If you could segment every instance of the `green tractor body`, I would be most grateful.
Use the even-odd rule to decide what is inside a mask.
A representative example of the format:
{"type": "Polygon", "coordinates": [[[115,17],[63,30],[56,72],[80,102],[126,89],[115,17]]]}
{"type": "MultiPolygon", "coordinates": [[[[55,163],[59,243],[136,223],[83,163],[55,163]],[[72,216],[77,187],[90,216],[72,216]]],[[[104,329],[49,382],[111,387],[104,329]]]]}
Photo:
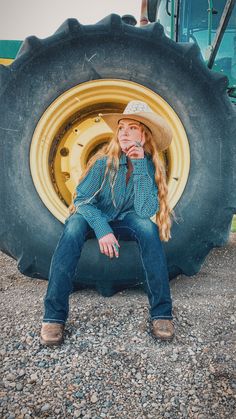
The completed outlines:
{"type": "Polygon", "coordinates": [[[158,8],[156,12],[152,11],[151,19],[155,18],[164,26],[165,34],[177,42],[193,42],[197,43],[201,51],[203,57],[211,69],[227,76],[229,80],[228,92],[233,101],[235,102],[236,93],[235,89],[236,83],[236,9],[234,6],[235,2],[231,2],[231,7],[229,10],[229,2],[220,0],[211,0],[213,1],[203,0],[196,1],[182,0],[177,1],[169,0],[160,0],[158,8]],[[213,63],[208,63],[214,48],[216,48],[216,53],[213,63]],[[228,7],[225,11],[225,9],[228,2],[228,7]],[[227,10],[228,16],[225,15],[227,10]],[[219,42],[216,44],[217,38],[219,42]],[[226,18],[226,21],[222,21],[226,18]]]}

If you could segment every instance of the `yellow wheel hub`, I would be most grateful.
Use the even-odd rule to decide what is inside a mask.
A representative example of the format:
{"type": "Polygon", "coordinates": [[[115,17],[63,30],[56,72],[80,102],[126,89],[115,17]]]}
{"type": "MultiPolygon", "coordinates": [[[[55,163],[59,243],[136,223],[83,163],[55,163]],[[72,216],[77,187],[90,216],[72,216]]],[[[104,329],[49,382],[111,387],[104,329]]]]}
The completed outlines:
{"type": "Polygon", "coordinates": [[[36,127],[32,140],[30,155],[30,164],[33,181],[39,195],[46,206],[56,218],[63,222],[68,215],[68,207],[79,177],[91,155],[102,145],[112,137],[112,132],[102,119],[98,117],[99,113],[122,112],[129,100],[142,100],[148,103],[151,108],[166,119],[171,126],[174,134],[173,140],[164,157],[167,165],[169,200],[171,208],[175,206],[182,194],[187,181],[190,164],[190,152],[187,137],[182,123],[170,105],[158,95],[149,89],[139,84],[125,80],[102,79],[83,83],[72,88],[61,95],[47,108],[36,127]]]}

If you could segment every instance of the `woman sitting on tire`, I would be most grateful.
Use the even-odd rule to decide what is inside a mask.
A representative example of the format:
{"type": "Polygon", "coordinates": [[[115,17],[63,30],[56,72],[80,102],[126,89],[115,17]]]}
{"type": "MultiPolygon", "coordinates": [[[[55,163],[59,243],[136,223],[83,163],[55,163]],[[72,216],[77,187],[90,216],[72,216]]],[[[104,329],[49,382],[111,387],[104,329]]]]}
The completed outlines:
{"type": "Polygon", "coordinates": [[[170,211],[167,201],[167,189],[164,170],[158,153],[168,147],[173,137],[169,126],[164,119],[152,111],[146,103],[139,101],[130,101],[122,114],[106,114],[101,116],[114,132],[113,139],[92,157],[79,181],[73,203],[70,208],[70,214],[65,223],[65,227],[57,246],[51,262],[48,287],[45,299],[45,312],[41,332],[41,343],[45,345],[54,345],[63,342],[64,327],[69,311],[69,296],[72,291],[73,278],[83,245],[88,238],[97,237],[101,252],[110,258],[119,257],[119,244],[116,237],[137,241],[146,278],[148,299],[150,306],[150,316],[152,323],[152,332],[154,337],[164,340],[173,339],[174,333],[172,318],[172,305],[166,260],[161,241],[168,241],[170,237],[170,211]],[[157,224],[149,219],[156,213],[157,224]]]}

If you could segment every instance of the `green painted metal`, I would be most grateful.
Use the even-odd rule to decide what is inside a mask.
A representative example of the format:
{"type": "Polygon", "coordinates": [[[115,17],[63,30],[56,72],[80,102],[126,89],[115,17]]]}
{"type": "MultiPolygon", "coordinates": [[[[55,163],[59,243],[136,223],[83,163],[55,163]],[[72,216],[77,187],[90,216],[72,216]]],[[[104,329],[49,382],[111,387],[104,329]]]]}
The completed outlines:
{"type": "Polygon", "coordinates": [[[208,0],[209,7],[208,8],[208,44],[210,47],[212,40],[212,16],[213,4],[213,0],[208,0]]]}
{"type": "Polygon", "coordinates": [[[20,40],[0,40],[0,58],[13,59],[15,58],[20,47],[22,43],[22,41],[20,40]]]}
{"type": "Polygon", "coordinates": [[[231,228],[231,232],[232,232],[236,233],[236,215],[234,215],[232,222],[231,228]]]}
{"type": "Polygon", "coordinates": [[[175,30],[175,0],[171,0],[171,39],[174,40],[175,30]]]}

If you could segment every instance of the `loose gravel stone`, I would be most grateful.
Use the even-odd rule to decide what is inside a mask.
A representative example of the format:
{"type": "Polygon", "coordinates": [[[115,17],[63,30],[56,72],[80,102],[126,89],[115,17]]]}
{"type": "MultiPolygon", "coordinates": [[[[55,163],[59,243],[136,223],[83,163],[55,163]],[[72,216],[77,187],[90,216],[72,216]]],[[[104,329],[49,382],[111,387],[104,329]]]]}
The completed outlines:
{"type": "Polygon", "coordinates": [[[44,412],[48,411],[50,408],[51,407],[50,404],[46,404],[42,406],[41,411],[44,412]]]}
{"type": "Polygon", "coordinates": [[[96,403],[98,400],[98,398],[96,394],[93,394],[91,398],[91,401],[92,403],[96,403]]]}
{"type": "Polygon", "coordinates": [[[211,418],[224,419],[234,417],[235,407],[234,393],[236,388],[234,371],[235,359],[235,283],[232,279],[232,272],[236,272],[236,234],[232,234],[226,247],[211,250],[199,274],[192,277],[181,276],[171,281],[174,308],[173,312],[176,335],[172,342],[158,342],[151,337],[147,298],[141,289],[131,289],[120,292],[110,298],[103,297],[93,290],[83,290],[71,295],[71,311],[66,327],[64,343],[58,347],[43,347],[38,340],[43,310],[43,300],[47,285],[46,281],[26,278],[18,272],[15,261],[0,252],[1,288],[0,315],[1,321],[0,368],[1,386],[0,417],[4,419],[28,419],[32,418],[65,419],[79,418],[88,419],[164,419],[206,419],[211,418]]]}

